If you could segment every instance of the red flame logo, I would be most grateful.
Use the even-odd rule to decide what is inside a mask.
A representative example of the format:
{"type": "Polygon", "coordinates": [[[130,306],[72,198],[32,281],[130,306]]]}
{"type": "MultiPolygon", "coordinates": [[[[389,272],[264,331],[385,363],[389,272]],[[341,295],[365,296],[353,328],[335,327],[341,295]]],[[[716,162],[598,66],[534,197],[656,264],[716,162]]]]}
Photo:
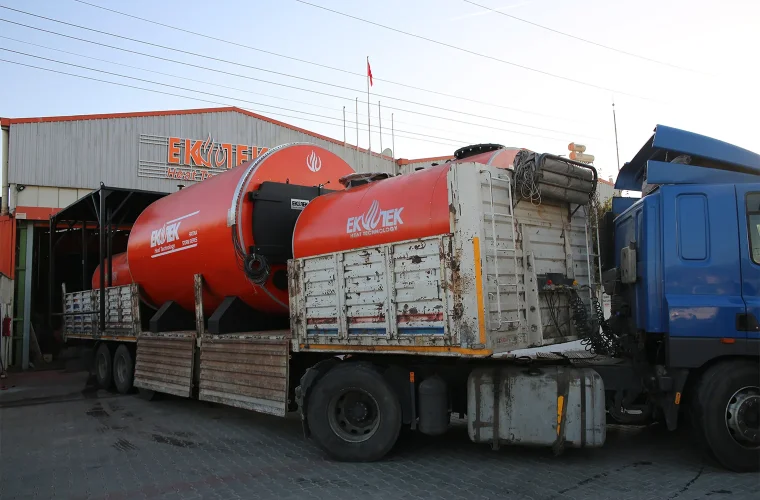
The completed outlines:
{"type": "Polygon", "coordinates": [[[200,151],[203,165],[209,167],[221,168],[227,164],[227,151],[219,144],[214,142],[210,134],[201,146],[200,151]]]}
{"type": "Polygon", "coordinates": [[[203,144],[200,149],[201,157],[205,166],[210,167],[211,165],[211,151],[213,146],[213,142],[210,133],[207,139],[203,144]]]}

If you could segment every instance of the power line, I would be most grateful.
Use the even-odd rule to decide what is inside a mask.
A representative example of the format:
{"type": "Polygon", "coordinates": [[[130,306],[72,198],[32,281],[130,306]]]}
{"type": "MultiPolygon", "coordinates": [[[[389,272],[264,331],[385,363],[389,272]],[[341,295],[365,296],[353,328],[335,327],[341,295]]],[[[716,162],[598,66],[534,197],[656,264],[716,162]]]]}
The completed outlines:
{"type": "MultiPolygon", "coordinates": [[[[116,14],[193,35],[247,49],[327,69],[364,78],[366,78],[365,74],[331,66],[271,51],[194,31],[149,19],[92,3],[82,0],[73,0],[78,3],[107,11],[116,14]]],[[[374,80],[424,92],[493,107],[549,118],[571,119],[554,115],[549,115],[528,110],[497,104],[433,90],[381,78],[373,78],[374,80]]]]}
{"type": "MultiPolygon", "coordinates": [[[[160,75],[184,80],[211,86],[219,87],[240,92],[291,102],[328,110],[335,112],[336,108],[278,96],[256,92],[248,90],[191,78],[126,64],[69,51],[6,36],[0,35],[0,39],[4,39],[36,47],[58,52],[105,63],[160,75]]],[[[420,126],[426,129],[447,132],[451,132],[448,130],[404,121],[396,119],[396,123],[415,126],[420,126]]],[[[346,110],[349,115],[356,115],[354,111],[346,110]]],[[[460,134],[467,135],[467,133],[452,131],[456,134],[460,134]]],[[[358,117],[366,117],[366,115],[359,113],[358,117]]]]}
{"type": "Polygon", "coordinates": [[[655,101],[655,99],[606,87],[560,75],[524,65],[472,50],[409,32],[342,12],[322,6],[303,0],[295,0],[296,2],[326,11],[345,17],[359,21],[414,38],[420,39],[425,41],[490,60],[554,78],[597,89],[615,93],[644,100],[655,101]]]}
{"type": "Polygon", "coordinates": [[[608,50],[650,62],[686,71],[707,75],[706,73],[693,69],[662,61],[637,54],[613,47],[548,27],[504,12],[475,2],[470,0],[463,0],[464,2],[512,19],[524,23],[570,38],[589,44],[608,50]]]}
{"type": "MultiPolygon", "coordinates": [[[[261,113],[261,111],[233,105],[233,104],[195,97],[136,86],[123,83],[110,81],[101,79],[38,66],[0,58],[0,62],[8,63],[49,72],[107,84],[119,86],[138,90],[187,99],[200,102],[204,102],[227,107],[235,107],[256,113],[261,113]]],[[[268,112],[269,115],[279,116],[296,119],[328,125],[342,127],[342,124],[330,123],[317,120],[273,112],[268,112]]],[[[400,135],[398,137],[417,141],[458,147],[462,143],[447,143],[439,142],[400,135]]],[[[360,127],[359,131],[364,131],[368,130],[360,127]]],[[[365,149],[360,148],[360,150],[366,153],[365,149]]],[[[360,122],[360,126],[365,124],[360,122]]],[[[325,117],[332,119],[331,117],[325,117]]]]}
{"type": "MultiPolygon", "coordinates": [[[[309,89],[226,71],[219,69],[186,62],[111,45],[24,24],[6,19],[0,17],[0,21],[51,34],[87,43],[142,56],[173,63],[237,77],[315,94],[341,99],[345,101],[354,101],[351,98],[325,92],[309,89]]],[[[558,140],[557,138],[513,130],[447,117],[386,105],[387,109],[453,122],[516,134],[553,140],[558,140]]],[[[607,141],[607,139],[581,134],[531,126],[490,117],[475,115],[446,108],[443,108],[377,94],[375,96],[406,102],[425,107],[431,107],[444,110],[449,112],[478,117],[490,120],[545,130],[551,132],[589,138],[601,141],[607,141]]],[[[198,57],[219,60],[226,63],[242,66],[246,65],[198,54],[198,57]]],[[[110,34],[82,26],[81,29],[96,31],[100,33],[110,34]]],[[[28,14],[35,17],[45,17],[32,14],[28,14]]],[[[65,24],[70,24],[61,21],[51,20],[65,24]]],[[[169,48],[169,50],[183,51],[177,49],[169,48]]],[[[333,85],[340,88],[347,88],[342,86],[333,85]]],[[[348,88],[347,89],[357,92],[362,92],[348,88]]],[[[120,35],[111,35],[120,38],[120,35]]]]}
{"type": "Polygon", "coordinates": [[[335,111],[334,107],[327,106],[266,94],[206,81],[191,78],[140,67],[117,62],[111,60],[99,58],[44,45],[1,35],[0,39],[4,39],[36,47],[63,53],[105,63],[152,73],[175,78],[180,78],[184,80],[246,93],[306,105],[335,111]]]}
{"type": "MultiPolygon", "coordinates": [[[[359,93],[364,91],[340,85],[299,76],[237,62],[154,43],[67,22],[9,7],[0,4],[1,8],[30,16],[92,32],[154,47],[175,52],[243,67],[309,82],[359,93]]],[[[376,93],[374,95],[382,98],[455,113],[462,115],[470,116],[533,129],[563,134],[576,135],[570,132],[551,129],[526,124],[452,109],[376,93]]],[[[12,21],[6,21],[14,24],[23,25],[12,21]]],[[[166,59],[174,62],[174,60],[166,59]]]]}
{"type": "MultiPolygon", "coordinates": [[[[308,116],[312,116],[341,121],[343,119],[287,108],[257,102],[194,89],[145,79],[94,68],[35,55],[0,47],[0,50],[59,64],[65,65],[118,77],[161,86],[168,87],[173,89],[196,93],[224,99],[229,99],[244,102],[258,106],[270,107],[275,109],[303,114],[308,116]]],[[[399,130],[399,132],[416,135],[429,138],[438,139],[462,143],[460,140],[418,133],[405,130],[399,130]]]]}

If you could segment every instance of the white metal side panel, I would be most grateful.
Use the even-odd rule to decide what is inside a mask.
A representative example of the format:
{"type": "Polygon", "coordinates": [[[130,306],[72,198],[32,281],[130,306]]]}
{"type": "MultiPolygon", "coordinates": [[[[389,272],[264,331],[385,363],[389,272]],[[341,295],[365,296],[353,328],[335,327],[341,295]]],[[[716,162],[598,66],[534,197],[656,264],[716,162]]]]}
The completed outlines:
{"type": "MultiPolygon", "coordinates": [[[[576,205],[543,200],[539,205],[522,200],[515,205],[511,191],[511,171],[477,164],[464,164],[453,167],[450,174],[452,199],[458,198],[454,224],[454,238],[459,249],[464,253],[470,247],[480,254],[473,257],[482,269],[462,267],[476,282],[479,277],[482,284],[482,305],[464,301],[464,317],[484,316],[480,321],[487,332],[487,347],[497,352],[537,346],[575,339],[567,293],[545,293],[537,285],[537,276],[556,273],[575,279],[581,289],[581,295],[585,300],[590,295],[582,287],[595,284],[594,257],[587,252],[592,242],[587,224],[586,207],[582,207],[570,216],[576,205]],[[592,270],[589,281],[589,266],[592,270]]],[[[463,257],[462,266],[469,265],[463,257]]]]}
{"type": "Polygon", "coordinates": [[[338,285],[344,290],[345,304],[345,312],[347,323],[347,333],[349,338],[358,336],[377,337],[388,337],[392,335],[393,329],[388,329],[386,319],[388,304],[390,299],[386,282],[386,277],[389,270],[384,254],[387,247],[375,247],[345,253],[343,257],[343,278],[338,285]]]}
{"type": "MultiPolygon", "coordinates": [[[[139,294],[137,285],[125,285],[106,288],[105,330],[102,338],[117,337],[121,339],[137,337],[140,330],[139,305],[139,294]]],[[[87,290],[78,292],[64,293],[63,299],[64,311],[64,337],[69,338],[100,338],[99,325],[100,290],[87,290]]]]}
{"type": "Polygon", "coordinates": [[[397,325],[397,333],[401,338],[414,337],[442,339],[447,345],[451,344],[450,330],[445,320],[445,313],[449,308],[449,291],[447,285],[450,275],[445,258],[447,251],[444,245],[448,242],[448,238],[435,238],[394,245],[391,249],[392,272],[387,275],[391,281],[389,285],[395,297],[394,306],[395,317],[391,323],[397,325]]]}
{"type": "Polygon", "coordinates": [[[451,227],[453,235],[452,267],[453,301],[452,314],[449,321],[453,331],[459,333],[461,346],[465,348],[482,349],[487,347],[487,328],[485,282],[482,270],[485,263],[485,254],[482,249],[484,232],[481,211],[480,164],[458,164],[452,166],[447,176],[451,227]]]}
{"type": "Polygon", "coordinates": [[[92,303],[92,298],[93,292],[89,290],[88,291],[64,293],[64,337],[68,337],[80,335],[84,335],[91,336],[94,329],[93,326],[94,317],[92,303]]]}
{"type": "Polygon", "coordinates": [[[458,335],[454,335],[449,321],[454,313],[454,290],[450,256],[451,250],[448,236],[442,236],[371,247],[328,255],[294,260],[289,266],[291,302],[291,325],[297,344],[294,348],[305,350],[333,346],[336,351],[350,351],[352,347],[389,346],[398,348],[398,352],[404,352],[412,348],[430,346],[459,347],[458,335]]]}
{"type": "Polygon", "coordinates": [[[338,259],[336,254],[297,261],[301,264],[299,271],[301,277],[300,282],[303,287],[302,293],[298,296],[296,304],[303,316],[303,334],[320,337],[326,336],[337,337],[340,330],[341,321],[338,314],[339,308],[337,287],[338,259]]]}

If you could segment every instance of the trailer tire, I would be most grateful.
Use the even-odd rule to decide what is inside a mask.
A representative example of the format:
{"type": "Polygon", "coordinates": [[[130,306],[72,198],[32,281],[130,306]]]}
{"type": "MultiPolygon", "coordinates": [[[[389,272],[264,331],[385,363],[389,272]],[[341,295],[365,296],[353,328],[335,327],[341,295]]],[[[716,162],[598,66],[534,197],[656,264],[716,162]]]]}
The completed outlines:
{"type": "Polygon", "coordinates": [[[113,360],[113,378],[116,389],[121,394],[127,394],[133,389],[134,371],[134,363],[132,355],[129,349],[126,345],[122,344],[116,349],[113,360]]]}
{"type": "Polygon", "coordinates": [[[102,342],[98,347],[95,354],[93,369],[98,386],[103,389],[110,389],[113,381],[112,372],[112,365],[113,367],[111,352],[109,345],[105,342],[102,342]]]}
{"type": "Polygon", "coordinates": [[[760,443],[757,439],[758,431],[757,427],[758,409],[760,405],[760,370],[756,362],[742,360],[722,363],[712,367],[704,373],[700,382],[697,386],[692,416],[701,440],[715,460],[726,468],[736,472],[752,472],[760,469],[760,443]],[[750,421],[748,426],[745,418],[750,421]]]}
{"type": "Polygon", "coordinates": [[[401,407],[396,394],[380,373],[370,364],[358,362],[343,364],[332,369],[319,380],[310,392],[308,406],[308,425],[312,436],[320,447],[332,458],[341,461],[365,462],[379,460],[391,450],[397,441],[401,425],[401,407]]]}

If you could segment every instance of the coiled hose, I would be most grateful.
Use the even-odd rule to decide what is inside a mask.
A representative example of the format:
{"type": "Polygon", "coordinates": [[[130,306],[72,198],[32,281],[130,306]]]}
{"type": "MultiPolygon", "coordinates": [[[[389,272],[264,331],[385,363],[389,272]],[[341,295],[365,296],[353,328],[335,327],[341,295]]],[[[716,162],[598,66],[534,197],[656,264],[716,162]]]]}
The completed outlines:
{"type": "Polygon", "coordinates": [[[541,203],[541,193],[538,185],[539,181],[539,174],[536,154],[525,151],[520,151],[516,157],[514,163],[514,185],[515,197],[519,196],[524,199],[530,200],[531,204],[538,205],[541,203]]]}
{"type": "Polygon", "coordinates": [[[268,261],[264,256],[253,253],[247,253],[240,242],[234,226],[232,232],[233,245],[235,249],[238,268],[241,269],[250,282],[256,285],[263,286],[268,279],[271,271],[268,261]]]}
{"type": "Polygon", "coordinates": [[[582,343],[587,351],[594,354],[605,355],[616,355],[619,351],[619,346],[616,338],[612,335],[607,322],[604,318],[603,308],[596,297],[591,297],[591,310],[592,314],[590,318],[588,310],[585,304],[576,290],[572,290],[570,294],[570,305],[572,312],[572,319],[575,330],[580,338],[582,343]]]}
{"type": "Polygon", "coordinates": [[[270,273],[270,266],[267,259],[263,256],[251,253],[247,255],[244,260],[244,272],[251,282],[257,285],[263,286],[266,282],[270,273]]]}

